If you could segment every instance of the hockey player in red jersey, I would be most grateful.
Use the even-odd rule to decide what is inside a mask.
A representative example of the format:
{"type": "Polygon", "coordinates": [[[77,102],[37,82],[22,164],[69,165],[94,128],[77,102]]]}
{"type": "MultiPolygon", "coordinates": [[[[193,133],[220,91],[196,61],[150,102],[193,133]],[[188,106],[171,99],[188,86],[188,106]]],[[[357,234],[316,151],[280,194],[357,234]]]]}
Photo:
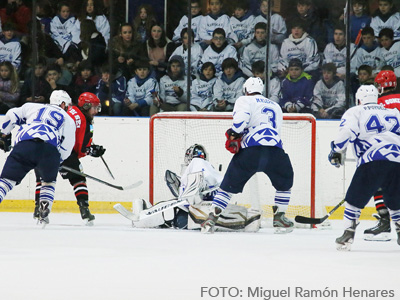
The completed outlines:
{"type": "MultiPolygon", "coordinates": [[[[102,146],[92,144],[93,128],[92,124],[94,116],[101,110],[101,106],[100,101],[97,96],[92,93],[86,92],[79,96],[77,106],[73,105],[68,107],[67,114],[74,120],[76,127],[76,138],[73,150],[70,156],[61,164],[79,171],[82,169],[79,159],[88,155],[95,157],[99,157],[103,155],[105,150],[102,146]]],[[[87,222],[87,225],[93,225],[93,221],[96,217],[90,213],[89,204],[88,190],[85,177],[81,176],[62,170],[60,173],[63,178],[68,180],[73,187],[75,196],[79,207],[82,219],[87,222]]],[[[40,194],[41,183],[37,179],[35,198],[35,207],[34,218],[37,218],[37,210],[36,206],[39,194],[40,194]]]]}
{"type": "MultiPolygon", "coordinates": [[[[386,108],[400,110],[400,93],[396,90],[397,84],[397,79],[395,73],[389,69],[379,72],[375,79],[375,85],[378,89],[379,96],[378,99],[378,104],[382,105],[386,108]]],[[[384,202],[381,189],[375,193],[374,198],[377,214],[372,214],[379,221],[375,226],[364,231],[364,240],[389,241],[390,239],[391,226],[390,223],[390,214],[384,202]]]]}

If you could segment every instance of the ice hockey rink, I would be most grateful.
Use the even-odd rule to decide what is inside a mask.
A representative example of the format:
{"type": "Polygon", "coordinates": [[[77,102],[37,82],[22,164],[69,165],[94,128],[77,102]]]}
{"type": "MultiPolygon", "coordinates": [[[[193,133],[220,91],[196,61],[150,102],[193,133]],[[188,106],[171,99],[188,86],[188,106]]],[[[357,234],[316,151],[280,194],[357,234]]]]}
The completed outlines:
{"type": "Polygon", "coordinates": [[[340,252],[335,249],[334,239],[342,234],[342,221],[331,221],[332,229],[298,229],[287,235],[273,235],[273,229],[266,228],[257,233],[216,233],[212,235],[204,235],[197,231],[182,231],[171,229],[136,229],[131,227],[130,221],[117,214],[97,214],[95,226],[91,227],[84,226],[78,213],[51,213],[50,223],[44,230],[34,222],[31,213],[4,213],[0,214],[0,300],[24,299],[59,300],[137,299],[144,300],[167,299],[182,300],[217,299],[400,299],[400,285],[398,281],[400,247],[396,242],[396,234],[392,231],[392,242],[367,242],[362,239],[363,230],[372,225],[374,221],[362,221],[358,229],[355,242],[350,252],[340,252]],[[374,297],[354,296],[365,290],[374,297]],[[271,290],[280,295],[270,297],[271,290]]]}

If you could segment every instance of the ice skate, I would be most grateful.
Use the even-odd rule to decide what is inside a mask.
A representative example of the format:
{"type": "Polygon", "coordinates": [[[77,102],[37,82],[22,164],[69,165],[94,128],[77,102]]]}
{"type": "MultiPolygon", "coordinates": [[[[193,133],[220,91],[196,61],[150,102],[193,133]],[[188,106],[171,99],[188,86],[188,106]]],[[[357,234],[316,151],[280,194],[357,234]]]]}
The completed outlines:
{"type": "Polygon", "coordinates": [[[84,221],[86,221],[86,225],[89,226],[93,226],[94,224],[95,216],[90,213],[89,207],[85,206],[81,206],[79,207],[81,216],[84,221]]]}
{"type": "Polygon", "coordinates": [[[49,224],[49,216],[48,218],[50,211],[50,203],[47,201],[40,201],[39,206],[39,219],[38,217],[39,222],[42,226],[42,228],[45,228],[46,225],[49,224]]]}
{"type": "Polygon", "coordinates": [[[214,210],[214,212],[211,212],[206,220],[201,225],[201,233],[209,234],[213,234],[215,231],[215,225],[218,218],[222,212],[222,211],[219,207],[215,207],[214,210]]]}
{"type": "Polygon", "coordinates": [[[373,227],[365,230],[364,233],[364,240],[369,241],[389,241],[391,240],[390,233],[391,231],[390,218],[389,214],[382,215],[382,216],[378,214],[373,214],[373,215],[378,221],[378,223],[373,227]]]}
{"type": "Polygon", "coordinates": [[[396,224],[395,222],[397,237],[398,237],[397,240],[398,245],[400,245],[400,224],[398,221],[396,224]]]}
{"type": "Polygon", "coordinates": [[[279,212],[279,210],[278,206],[273,206],[274,219],[273,220],[273,226],[275,229],[275,233],[279,234],[283,234],[292,232],[293,230],[294,223],[291,221],[286,217],[284,212],[279,212]]]}
{"type": "Polygon", "coordinates": [[[35,205],[34,209],[33,218],[39,220],[39,204],[38,200],[37,203],[35,200],[35,205]]]}
{"type": "Polygon", "coordinates": [[[352,225],[344,231],[344,232],[342,236],[336,239],[336,247],[338,251],[350,251],[351,249],[351,245],[354,241],[356,226],[357,228],[358,224],[356,224],[356,221],[352,221],[352,225]]]}

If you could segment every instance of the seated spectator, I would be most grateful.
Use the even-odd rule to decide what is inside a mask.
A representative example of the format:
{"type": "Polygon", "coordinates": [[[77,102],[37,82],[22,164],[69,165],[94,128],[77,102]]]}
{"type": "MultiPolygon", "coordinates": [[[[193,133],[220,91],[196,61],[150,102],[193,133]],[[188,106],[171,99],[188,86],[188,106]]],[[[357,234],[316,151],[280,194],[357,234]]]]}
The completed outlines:
{"type": "Polygon", "coordinates": [[[31,9],[25,5],[23,0],[7,0],[7,4],[5,8],[0,9],[0,14],[1,24],[10,23],[16,24],[16,27],[14,29],[19,35],[28,34],[30,29],[28,26],[28,22],[30,21],[32,16],[31,9]]]}
{"type": "Polygon", "coordinates": [[[230,21],[231,31],[233,35],[237,38],[237,42],[232,45],[237,49],[238,49],[239,53],[242,53],[244,47],[249,44],[252,40],[254,35],[253,36],[254,20],[254,16],[250,10],[250,6],[248,0],[236,0],[232,8],[234,12],[232,17],[230,17],[230,21]]]}
{"type": "Polygon", "coordinates": [[[150,35],[146,43],[146,50],[149,61],[151,66],[155,68],[155,73],[157,81],[165,74],[168,64],[168,60],[172,53],[176,49],[174,43],[169,40],[166,36],[165,32],[162,26],[158,24],[152,24],[150,31],[150,35]]]}
{"type": "Polygon", "coordinates": [[[34,72],[33,77],[28,75],[25,79],[23,84],[21,88],[20,103],[22,105],[28,102],[43,103],[49,103],[49,98],[52,90],[49,84],[46,79],[45,74],[47,68],[46,61],[45,57],[39,57],[38,61],[34,68],[34,72]]]}
{"type": "MultiPolygon", "coordinates": [[[[188,58],[188,51],[189,41],[188,32],[188,28],[184,28],[181,33],[181,35],[182,45],[176,48],[174,52],[171,55],[171,57],[178,55],[182,57],[184,61],[185,69],[185,74],[187,74],[188,58]]],[[[194,34],[192,30],[191,56],[191,70],[190,72],[192,76],[196,76],[197,72],[197,67],[202,57],[203,53],[203,51],[201,47],[198,43],[194,43],[194,34]]]]}
{"type": "Polygon", "coordinates": [[[327,63],[322,66],[322,79],[317,82],[314,88],[312,104],[311,105],[314,114],[317,118],[328,119],[340,119],[345,111],[345,107],[346,103],[345,98],[345,90],[344,83],[336,75],[337,71],[334,63],[327,63]]]}
{"type": "Polygon", "coordinates": [[[313,97],[313,93],[314,83],[311,78],[311,76],[304,71],[301,60],[297,58],[293,58],[295,59],[290,60],[288,68],[288,74],[282,82],[280,104],[284,112],[293,113],[311,113],[311,102],[313,97]]]}
{"type": "Polygon", "coordinates": [[[187,97],[187,80],[184,74],[184,68],[183,59],[179,56],[173,56],[170,60],[168,64],[167,74],[162,77],[160,81],[160,85],[159,102],[156,100],[150,108],[150,117],[161,110],[165,111],[185,111],[187,104],[186,105],[187,97]]]}
{"type": "Polygon", "coordinates": [[[334,43],[334,33],[335,27],[339,24],[344,24],[343,19],[344,21],[344,11],[343,7],[340,7],[334,6],[330,8],[328,13],[328,17],[322,20],[322,32],[323,30],[325,40],[324,43],[326,45],[330,43],[334,43]]]}
{"type": "Polygon", "coordinates": [[[215,73],[216,73],[215,67],[212,62],[207,62],[202,65],[200,76],[193,81],[191,87],[191,105],[190,107],[192,111],[207,111],[211,109],[213,98],[213,88],[216,81],[215,73]]]}
{"type": "Polygon", "coordinates": [[[50,34],[50,24],[52,20],[53,14],[52,8],[50,2],[47,0],[40,0],[36,2],[36,17],[38,21],[39,21],[41,25],[40,27],[42,32],[48,34],[50,34]]]}
{"type": "Polygon", "coordinates": [[[200,70],[202,65],[206,62],[212,62],[216,69],[216,77],[220,76],[222,72],[222,62],[227,58],[233,58],[237,61],[237,52],[234,46],[228,45],[228,42],[226,40],[226,35],[224,29],[218,28],[213,31],[212,43],[204,52],[202,58],[199,63],[198,70],[200,70]]]}
{"type": "Polygon", "coordinates": [[[227,58],[222,62],[222,67],[223,73],[220,78],[217,79],[215,84],[213,88],[213,97],[214,95],[212,110],[217,111],[232,111],[237,98],[243,95],[243,85],[245,81],[245,77],[242,71],[239,69],[237,61],[233,58],[227,58]]]}
{"type": "Polygon", "coordinates": [[[144,43],[148,40],[152,25],[158,22],[153,11],[153,9],[151,5],[145,4],[143,4],[138,7],[137,13],[133,21],[133,31],[136,35],[134,39],[135,40],[139,41],[140,43],[144,43]]]}
{"type": "Polygon", "coordinates": [[[354,0],[350,3],[352,3],[352,9],[353,13],[350,17],[350,22],[351,26],[350,30],[351,34],[351,42],[355,43],[358,36],[361,32],[362,29],[368,26],[370,26],[371,21],[371,17],[369,13],[369,8],[368,4],[366,0],[354,0]]]}
{"type": "MultiPolygon", "coordinates": [[[[194,42],[198,43],[200,40],[198,33],[198,30],[201,19],[203,17],[201,11],[201,0],[191,0],[191,8],[192,20],[191,29],[193,30],[194,34],[194,42]]],[[[189,16],[185,15],[180,19],[180,21],[178,25],[174,31],[172,41],[175,43],[182,43],[181,34],[181,33],[183,29],[188,27],[188,17],[189,16]]]]}
{"type": "Polygon", "coordinates": [[[389,65],[393,67],[396,77],[399,78],[400,76],[400,41],[394,41],[394,31],[390,28],[383,28],[379,34],[379,41],[381,44],[381,55],[384,65],[389,65]]]}
{"type": "Polygon", "coordinates": [[[109,64],[104,64],[101,68],[101,78],[98,82],[95,93],[101,101],[102,109],[102,114],[106,115],[121,116],[122,114],[122,109],[127,87],[127,83],[125,78],[120,70],[114,66],[110,68],[109,64]],[[111,95],[111,101],[109,100],[111,95]],[[105,108],[103,113],[103,107],[105,108]]]}
{"type": "Polygon", "coordinates": [[[113,63],[121,70],[122,74],[125,78],[131,78],[131,70],[135,61],[143,59],[147,56],[144,49],[143,45],[138,41],[134,40],[133,27],[128,23],[123,23],[120,27],[118,35],[113,38],[112,49],[113,59],[113,63]]]}
{"type": "Polygon", "coordinates": [[[372,69],[370,66],[366,65],[361,65],[358,69],[358,76],[352,81],[351,85],[353,98],[355,99],[355,95],[358,89],[361,85],[374,85],[374,78],[372,75],[372,69]]]}
{"type": "Polygon", "coordinates": [[[150,112],[150,106],[153,105],[153,101],[156,96],[159,92],[159,87],[158,83],[155,78],[151,76],[150,64],[146,61],[137,61],[135,64],[135,77],[134,77],[128,81],[128,85],[123,105],[123,109],[122,114],[128,116],[149,116],[150,112]]]}
{"type": "Polygon", "coordinates": [[[18,72],[21,66],[21,45],[19,39],[15,35],[15,25],[12,23],[7,23],[3,25],[3,31],[0,35],[0,62],[7,61],[11,62],[18,72]]]}
{"type": "Polygon", "coordinates": [[[310,36],[308,34],[305,30],[304,24],[301,20],[297,20],[292,22],[291,33],[288,38],[283,41],[280,52],[280,59],[278,68],[278,72],[281,78],[286,76],[289,62],[290,59],[297,58],[302,62],[302,67],[305,69],[303,70],[312,76],[315,81],[318,80],[319,74],[318,66],[320,62],[320,58],[316,41],[310,36]]]}
{"type": "Polygon", "coordinates": [[[100,79],[99,76],[94,73],[93,67],[88,60],[84,60],[79,64],[78,69],[78,71],[75,77],[73,85],[74,91],[74,95],[80,95],[85,92],[96,93],[96,88],[100,79]]]}
{"type": "Polygon", "coordinates": [[[377,37],[379,36],[379,32],[384,28],[391,28],[394,32],[394,40],[400,40],[400,30],[399,26],[400,18],[400,14],[394,5],[392,0],[379,0],[379,4],[378,8],[373,15],[371,21],[370,26],[374,31],[374,36],[377,37]]]}
{"type": "MultiPolygon", "coordinates": [[[[285,21],[282,16],[275,12],[271,12],[271,34],[270,38],[272,43],[279,45],[281,45],[283,41],[286,37],[287,31],[287,27],[285,21]]],[[[255,25],[260,22],[267,24],[268,22],[268,0],[261,0],[260,5],[259,14],[255,17],[253,21],[252,30],[254,30],[255,25]]],[[[271,7],[272,7],[274,3],[272,0],[271,7]]]]}
{"type": "Polygon", "coordinates": [[[83,0],[81,8],[77,16],[74,26],[72,30],[72,40],[75,44],[79,44],[82,40],[81,34],[82,28],[81,23],[85,20],[91,20],[94,22],[96,30],[103,37],[106,44],[107,45],[110,38],[110,26],[109,22],[107,18],[103,13],[103,8],[101,0],[83,0]]]}
{"type": "MultiPolygon", "coordinates": [[[[257,61],[264,61],[266,58],[266,51],[267,47],[266,43],[266,24],[262,22],[255,24],[254,38],[252,42],[245,47],[242,55],[240,61],[240,66],[243,72],[246,76],[251,77],[252,75],[252,64],[257,61]]],[[[272,73],[276,73],[279,59],[279,52],[277,46],[271,43],[270,48],[269,60],[272,73]]]]}
{"type": "MultiPolygon", "coordinates": [[[[280,79],[274,76],[271,76],[269,82],[269,87],[268,98],[273,101],[279,104],[281,87],[281,84],[280,79]]],[[[252,65],[252,74],[254,77],[258,77],[262,79],[265,84],[265,62],[263,61],[255,61],[252,65]]],[[[266,94],[264,90],[263,95],[266,94]]]]}
{"type": "Polygon", "coordinates": [[[73,101],[75,101],[76,100],[78,95],[75,92],[73,88],[60,82],[62,77],[62,70],[60,66],[56,64],[48,65],[45,76],[46,80],[50,87],[50,94],[55,90],[63,90],[67,92],[70,96],[73,101]]]}
{"type": "Polygon", "coordinates": [[[18,104],[20,93],[19,84],[19,80],[18,75],[13,65],[9,61],[5,61],[0,63],[0,114],[5,114],[9,109],[17,106],[18,104]]]}

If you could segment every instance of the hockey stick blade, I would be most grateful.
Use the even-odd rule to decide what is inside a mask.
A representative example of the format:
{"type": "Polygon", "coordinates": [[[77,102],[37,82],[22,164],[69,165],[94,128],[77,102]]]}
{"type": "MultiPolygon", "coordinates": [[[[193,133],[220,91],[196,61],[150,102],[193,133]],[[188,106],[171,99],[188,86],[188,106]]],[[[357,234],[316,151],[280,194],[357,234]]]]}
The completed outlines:
{"type": "Polygon", "coordinates": [[[135,214],[128,210],[119,203],[116,204],[112,207],[117,211],[123,216],[128,219],[132,221],[137,221],[139,220],[139,216],[135,215],[135,214]]]}
{"type": "Polygon", "coordinates": [[[296,215],[295,220],[297,223],[308,224],[320,224],[326,220],[327,219],[345,202],[345,199],[344,199],[334,207],[328,214],[321,218],[312,218],[301,216],[297,216],[296,215]]]}

